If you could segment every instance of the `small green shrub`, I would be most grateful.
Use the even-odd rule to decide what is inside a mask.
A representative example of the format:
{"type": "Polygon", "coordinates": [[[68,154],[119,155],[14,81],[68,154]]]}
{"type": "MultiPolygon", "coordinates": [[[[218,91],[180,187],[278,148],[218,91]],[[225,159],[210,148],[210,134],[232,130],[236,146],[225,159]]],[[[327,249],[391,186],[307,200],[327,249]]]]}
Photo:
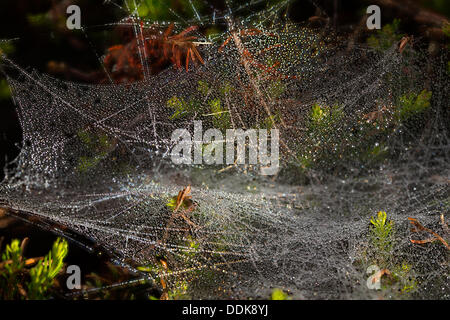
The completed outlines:
{"type": "Polygon", "coordinates": [[[312,107],[310,112],[306,135],[303,141],[299,147],[299,153],[297,154],[300,164],[303,169],[310,168],[314,166],[319,166],[323,164],[329,164],[342,156],[342,149],[338,151],[335,147],[338,142],[336,139],[344,139],[345,132],[340,130],[340,122],[344,115],[344,114],[338,105],[332,106],[323,105],[316,103],[312,107]]]}
{"type": "Polygon", "coordinates": [[[68,244],[66,240],[58,237],[53,244],[51,251],[41,260],[36,258],[37,264],[30,269],[26,265],[26,261],[23,255],[23,245],[19,245],[19,240],[15,239],[7,246],[2,256],[2,261],[0,265],[0,299],[6,300],[17,299],[24,299],[37,300],[49,298],[49,290],[53,285],[55,278],[63,268],[64,259],[67,255],[68,251],[68,244]]]}
{"type": "Polygon", "coordinates": [[[399,120],[403,122],[408,120],[415,116],[420,114],[424,112],[430,108],[431,103],[430,101],[432,96],[432,92],[425,89],[418,94],[413,93],[402,95],[399,99],[398,106],[397,115],[396,115],[399,120]]]}
{"type": "Polygon", "coordinates": [[[187,101],[182,98],[176,96],[171,97],[166,103],[166,106],[171,109],[174,109],[174,112],[170,117],[171,120],[180,119],[187,116],[192,114],[199,109],[197,103],[194,101],[187,101]]]}
{"type": "Polygon", "coordinates": [[[376,34],[371,36],[367,40],[367,44],[371,47],[377,50],[382,51],[386,50],[390,48],[404,36],[399,33],[400,21],[399,19],[394,19],[392,23],[384,25],[381,30],[377,30],[376,34]]]}
{"type": "Polygon", "coordinates": [[[198,82],[198,89],[197,87],[198,92],[200,92],[203,96],[207,96],[210,89],[208,83],[206,81],[200,80],[198,82]]]}
{"type": "Polygon", "coordinates": [[[393,278],[394,282],[400,283],[399,289],[402,294],[405,294],[413,292],[417,287],[418,283],[416,279],[412,274],[412,266],[405,262],[403,262],[400,266],[396,266],[393,271],[393,278]]]}
{"type": "Polygon", "coordinates": [[[78,159],[78,164],[76,170],[81,173],[85,173],[91,169],[95,168],[101,161],[107,157],[114,144],[112,140],[106,134],[102,133],[97,134],[89,132],[85,130],[81,130],[77,132],[78,139],[81,141],[86,152],[86,155],[80,156],[78,159]]]}
{"type": "Polygon", "coordinates": [[[2,300],[9,300],[13,299],[18,296],[19,285],[17,286],[18,279],[21,275],[21,272],[24,267],[25,263],[22,257],[22,248],[20,247],[19,240],[14,239],[9,246],[8,244],[2,256],[2,264],[5,271],[1,273],[0,282],[1,295],[2,300]]]}
{"type": "Polygon", "coordinates": [[[265,118],[259,128],[264,128],[268,130],[270,130],[280,125],[278,124],[281,123],[281,114],[279,110],[277,110],[271,115],[265,118]]]}
{"type": "Polygon", "coordinates": [[[218,128],[224,131],[229,128],[230,128],[230,123],[231,125],[229,111],[222,107],[221,99],[216,98],[218,99],[209,100],[210,111],[213,117],[213,124],[215,128],[218,128]]]}
{"type": "Polygon", "coordinates": [[[68,246],[67,241],[59,237],[54,243],[52,249],[44,258],[43,262],[38,264],[30,270],[30,276],[31,280],[28,284],[28,298],[34,300],[44,299],[47,298],[47,291],[53,285],[53,280],[61,270],[63,266],[63,261],[68,252],[68,246]]]}
{"type": "Polygon", "coordinates": [[[381,283],[381,290],[385,293],[387,297],[394,298],[402,298],[406,294],[410,294],[417,288],[418,284],[411,264],[405,261],[399,260],[393,255],[394,243],[394,225],[393,221],[387,219],[387,215],[385,211],[379,211],[376,217],[371,217],[370,221],[372,226],[370,234],[369,245],[368,251],[369,255],[365,256],[364,266],[373,265],[377,265],[381,269],[387,270],[384,276],[380,279],[381,283]]]}
{"type": "Polygon", "coordinates": [[[372,243],[374,247],[380,255],[390,254],[393,246],[393,221],[387,221],[387,215],[385,211],[379,211],[376,218],[372,216],[370,221],[373,226],[372,231],[372,243]]]}

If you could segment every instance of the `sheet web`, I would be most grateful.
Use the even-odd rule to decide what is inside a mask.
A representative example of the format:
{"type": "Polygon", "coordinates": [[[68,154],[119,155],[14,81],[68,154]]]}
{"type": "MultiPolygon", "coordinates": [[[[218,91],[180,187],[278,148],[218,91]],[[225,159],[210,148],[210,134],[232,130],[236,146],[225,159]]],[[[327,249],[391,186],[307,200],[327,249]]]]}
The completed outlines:
{"type": "MultiPolygon", "coordinates": [[[[123,84],[82,85],[23,70],[5,57],[20,75],[9,79],[23,130],[23,146],[14,171],[8,173],[2,185],[2,202],[14,209],[30,212],[75,230],[113,253],[121,263],[134,269],[139,268],[144,276],[151,279],[173,295],[195,298],[267,298],[273,288],[283,288],[295,298],[377,298],[381,293],[366,286],[371,227],[369,218],[382,209],[395,222],[395,239],[391,254],[398,263],[411,265],[418,284],[414,291],[415,297],[449,297],[448,252],[441,243],[420,246],[412,244],[407,217],[413,217],[434,230],[440,231],[439,217],[449,213],[449,160],[447,75],[439,73],[439,61],[432,61],[410,47],[400,54],[396,43],[384,52],[361,46],[349,47],[344,39],[329,32],[291,24],[257,28],[228,20],[228,32],[216,41],[196,47],[204,62],[190,63],[187,70],[169,69],[138,82],[123,84]],[[258,165],[175,165],[170,161],[171,135],[175,129],[184,128],[193,132],[193,120],[202,120],[204,132],[207,128],[276,128],[280,130],[280,173],[274,177],[260,176],[258,165]],[[194,210],[175,215],[170,200],[188,185],[191,189],[194,210]],[[416,108],[429,92],[433,92],[426,110],[399,109],[408,98],[416,108]]],[[[394,289],[387,296],[398,298],[407,297],[394,289]]]]}

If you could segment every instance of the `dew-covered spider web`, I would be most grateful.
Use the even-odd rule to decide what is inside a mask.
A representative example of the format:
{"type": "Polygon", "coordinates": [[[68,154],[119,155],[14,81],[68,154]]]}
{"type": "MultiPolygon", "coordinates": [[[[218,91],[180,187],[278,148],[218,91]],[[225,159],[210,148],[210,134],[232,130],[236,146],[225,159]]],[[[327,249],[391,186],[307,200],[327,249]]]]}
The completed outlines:
{"type": "MultiPolygon", "coordinates": [[[[420,50],[420,41],[399,53],[397,42],[385,51],[359,44],[349,44],[346,38],[330,31],[284,22],[255,25],[229,17],[225,20],[227,31],[213,38],[203,38],[195,29],[191,34],[198,36],[196,48],[204,62],[184,56],[181,68],[170,67],[154,75],[145,60],[145,47],[139,48],[145,74],[144,79],[131,83],[85,85],[59,80],[34,71],[24,70],[4,56],[5,67],[16,72],[8,78],[24,134],[21,152],[1,187],[1,199],[5,206],[48,219],[77,232],[109,251],[119,262],[153,281],[161,290],[191,298],[268,298],[273,288],[281,288],[296,298],[376,298],[381,292],[368,288],[366,269],[372,262],[370,217],[383,210],[394,223],[395,231],[385,268],[404,270],[413,281],[412,296],[422,298],[450,298],[448,251],[440,241],[421,245],[412,243],[410,239],[425,239],[431,235],[410,233],[409,216],[448,239],[447,229],[440,222],[440,215],[448,219],[450,208],[450,166],[448,78],[440,58],[430,58],[420,50]],[[181,128],[193,131],[193,122],[202,120],[203,129],[262,128],[280,130],[280,170],[276,176],[262,176],[258,165],[174,165],[170,157],[172,131],[181,128]],[[189,184],[191,188],[191,207],[173,211],[174,197],[189,184]]],[[[395,298],[410,297],[402,281],[397,281],[387,296],[395,298]]],[[[119,23],[134,25],[139,40],[140,29],[153,28],[133,18],[119,23]]],[[[174,34],[179,34],[186,27],[176,25],[174,34]]]]}

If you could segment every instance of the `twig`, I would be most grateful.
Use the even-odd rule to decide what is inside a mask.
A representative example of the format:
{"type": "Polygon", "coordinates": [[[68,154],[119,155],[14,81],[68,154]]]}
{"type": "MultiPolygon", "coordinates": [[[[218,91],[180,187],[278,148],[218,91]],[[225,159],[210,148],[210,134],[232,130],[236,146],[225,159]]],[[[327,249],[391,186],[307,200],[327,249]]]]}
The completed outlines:
{"type": "Polygon", "coordinates": [[[432,230],[425,227],[421,224],[417,221],[419,220],[409,217],[408,219],[410,222],[415,228],[411,230],[412,232],[423,231],[427,232],[433,235],[435,237],[423,240],[414,240],[412,239],[410,240],[412,243],[419,244],[429,243],[438,240],[449,250],[450,250],[450,248],[447,242],[438,234],[432,230]]]}

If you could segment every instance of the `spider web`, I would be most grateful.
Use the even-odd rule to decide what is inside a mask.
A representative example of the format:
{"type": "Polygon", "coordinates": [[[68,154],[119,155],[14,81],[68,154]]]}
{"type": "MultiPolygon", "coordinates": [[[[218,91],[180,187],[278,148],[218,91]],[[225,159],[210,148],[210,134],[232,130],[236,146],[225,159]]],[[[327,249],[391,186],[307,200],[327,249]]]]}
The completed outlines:
{"type": "Polygon", "coordinates": [[[446,110],[448,76],[439,71],[440,61],[428,59],[420,52],[409,48],[407,54],[399,54],[396,45],[382,52],[363,46],[349,47],[344,38],[330,32],[292,24],[273,24],[253,30],[250,20],[239,23],[227,18],[228,34],[198,47],[205,63],[190,64],[188,72],[170,68],[156,75],[146,75],[143,81],[125,84],[83,85],[59,80],[46,75],[24,70],[5,57],[5,61],[20,74],[9,78],[23,132],[23,146],[14,171],[9,172],[1,187],[1,200],[6,206],[51,220],[82,234],[110,252],[118,262],[134,270],[161,287],[163,279],[171,291],[185,289],[189,298],[267,298],[273,288],[284,288],[295,298],[377,298],[378,292],[367,289],[365,269],[358,264],[369,241],[369,218],[381,210],[387,211],[396,226],[394,255],[413,265],[419,284],[416,298],[448,298],[450,294],[448,276],[448,252],[440,245],[418,246],[411,244],[407,217],[413,217],[438,230],[439,215],[449,213],[449,116],[446,110]],[[192,132],[194,120],[203,120],[203,129],[219,127],[248,129],[267,125],[279,128],[281,140],[281,170],[277,177],[260,177],[258,165],[211,166],[205,165],[176,166],[170,161],[171,132],[182,127],[192,132]],[[425,122],[399,122],[395,117],[396,98],[404,93],[421,92],[425,87],[433,94],[425,122]],[[186,185],[191,185],[195,209],[186,219],[174,215],[168,204],[186,185]],[[328,120],[325,129],[311,128],[311,110],[316,103],[328,120]],[[381,149],[389,153],[380,160],[372,154],[381,149]],[[182,111],[180,116],[173,116],[178,107],[182,111]],[[161,259],[167,260],[167,267],[161,266],[161,259]]]}

